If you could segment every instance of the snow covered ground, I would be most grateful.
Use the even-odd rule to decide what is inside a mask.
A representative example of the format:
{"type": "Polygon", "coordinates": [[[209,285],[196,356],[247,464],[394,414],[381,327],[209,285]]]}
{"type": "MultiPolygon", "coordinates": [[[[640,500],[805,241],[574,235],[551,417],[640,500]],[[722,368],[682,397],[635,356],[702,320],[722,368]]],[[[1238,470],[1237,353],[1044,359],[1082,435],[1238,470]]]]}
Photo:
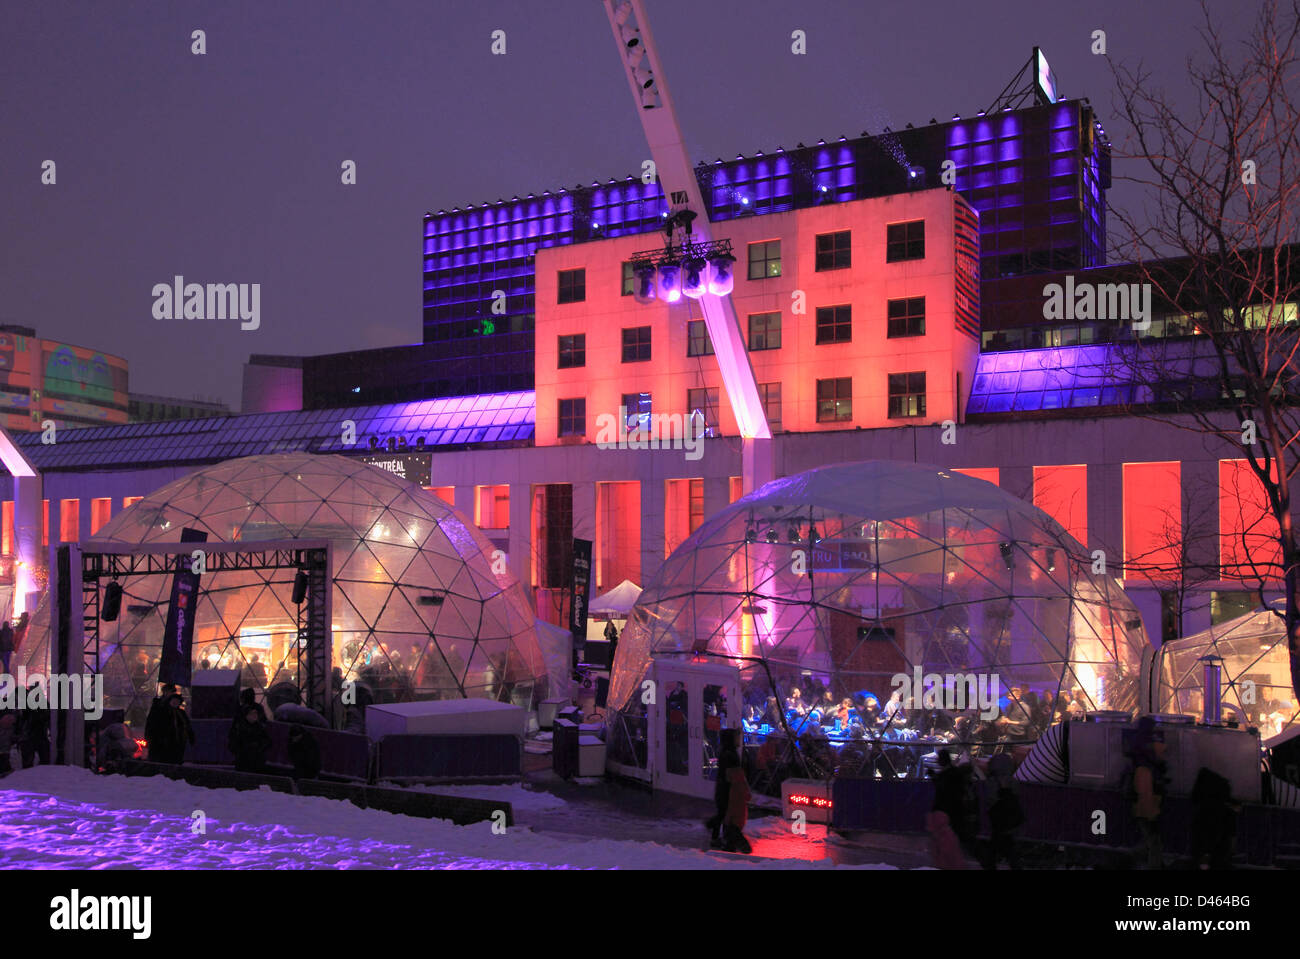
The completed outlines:
{"type": "MultiPolygon", "coordinates": [[[[745,860],[651,842],[542,833],[521,824],[497,836],[488,822],[464,826],[357,808],[346,802],[262,791],[242,792],[201,788],[159,777],[95,776],[81,769],[54,766],[18,771],[5,779],[0,790],[0,867],[136,868],[586,868],[695,869],[734,868],[890,868],[886,866],[834,867],[828,859],[745,860]],[[196,809],[206,817],[206,832],[194,831],[196,809]]],[[[566,805],[563,799],[515,785],[450,787],[459,794],[507,800],[535,812],[566,805]]],[[[784,828],[779,820],[769,819],[747,830],[755,839],[784,828]]]]}

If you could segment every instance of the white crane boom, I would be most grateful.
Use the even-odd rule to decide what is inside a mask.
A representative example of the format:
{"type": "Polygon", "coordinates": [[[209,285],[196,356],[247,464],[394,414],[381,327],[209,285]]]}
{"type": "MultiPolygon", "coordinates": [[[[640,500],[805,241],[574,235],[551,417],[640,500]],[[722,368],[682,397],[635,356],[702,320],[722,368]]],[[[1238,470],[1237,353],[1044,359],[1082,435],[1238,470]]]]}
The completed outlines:
{"type": "MultiPolygon", "coordinates": [[[[686,209],[698,214],[693,224],[694,240],[707,244],[713,239],[703,198],[677,120],[642,0],[602,0],[611,24],[654,163],[656,175],[669,202],[672,215],[686,209]]],[[[731,297],[706,292],[699,299],[723,381],[744,444],[742,489],[747,493],[773,478],[771,435],[746,345],[731,297]]]]}

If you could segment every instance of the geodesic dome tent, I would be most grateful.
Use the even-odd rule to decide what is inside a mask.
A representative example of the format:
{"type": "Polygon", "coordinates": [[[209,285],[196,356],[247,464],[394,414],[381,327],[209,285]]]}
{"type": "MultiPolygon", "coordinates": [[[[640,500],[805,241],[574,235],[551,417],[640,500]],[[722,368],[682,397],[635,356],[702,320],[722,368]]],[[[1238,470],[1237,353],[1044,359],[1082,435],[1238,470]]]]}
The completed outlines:
{"type": "Polygon", "coordinates": [[[1160,649],[1159,684],[1155,697],[1160,712],[1191,715],[1201,718],[1204,702],[1204,656],[1217,656],[1221,659],[1220,694],[1227,713],[1259,729],[1264,741],[1281,734],[1296,724],[1298,710],[1292,685],[1282,606],[1280,600],[1271,607],[1262,607],[1203,631],[1165,644],[1160,649]]]}
{"type": "MultiPolygon", "coordinates": [[[[511,699],[526,706],[545,692],[546,671],[525,595],[513,577],[493,574],[493,545],[438,496],[389,472],[343,456],[287,453],[247,457],[204,468],[165,486],[122,511],[83,546],[178,542],[184,526],[207,532],[209,542],[253,543],[275,540],[329,540],[333,552],[332,664],[369,687],[376,701],[465,697],[511,699]]],[[[240,668],[244,685],[268,688],[278,682],[296,682],[298,611],[292,601],[293,569],[208,572],[200,584],[193,649],[196,668],[240,668]]],[[[121,616],[101,626],[99,662],[109,706],[128,709],[128,720],[141,721],[153,696],[171,587],[171,576],[125,577],[121,616]]],[[[46,668],[50,614],[46,602],[34,617],[30,640],[19,653],[29,669],[46,668]]]]}
{"type": "Polygon", "coordinates": [[[610,686],[611,746],[616,763],[644,764],[645,749],[634,748],[646,722],[640,687],[654,660],[729,663],[739,667],[746,709],[787,700],[796,686],[826,688],[835,702],[869,693],[885,704],[897,674],[996,674],[1004,695],[1016,686],[1026,709],[1011,733],[1026,742],[1063,715],[1072,700],[1087,710],[1136,708],[1141,659],[1146,639],[1137,610],[1113,577],[1093,574],[1091,555],[1047,514],[988,482],[930,466],[874,461],[823,467],[774,481],[712,516],[670,556],[641,595],[622,636],[610,686]]]}

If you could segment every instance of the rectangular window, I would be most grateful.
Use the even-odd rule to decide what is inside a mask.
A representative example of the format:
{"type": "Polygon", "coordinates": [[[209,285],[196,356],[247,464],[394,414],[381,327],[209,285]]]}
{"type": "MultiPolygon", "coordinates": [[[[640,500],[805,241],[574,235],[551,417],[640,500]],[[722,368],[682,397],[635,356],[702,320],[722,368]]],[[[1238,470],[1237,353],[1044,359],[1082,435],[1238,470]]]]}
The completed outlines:
{"type": "Polygon", "coordinates": [[[585,397],[559,400],[558,421],[558,436],[585,436],[585,397]]]}
{"type": "Polygon", "coordinates": [[[848,304],[829,307],[819,307],[816,311],[816,344],[850,342],[852,337],[851,320],[851,308],[848,304]]]}
{"type": "Polygon", "coordinates": [[[887,300],[887,338],[923,336],[925,332],[925,297],[887,300]]]}
{"type": "Polygon", "coordinates": [[[817,422],[837,422],[852,421],[852,377],[821,379],[816,381],[817,407],[817,422]]]}
{"type": "Polygon", "coordinates": [[[60,503],[60,542],[76,542],[79,538],[79,499],[62,499],[60,503]]]}
{"type": "Polygon", "coordinates": [[[585,367],[585,334],[558,336],[558,369],[585,367]]]}
{"type": "Polygon", "coordinates": [[[1182,531],[1181,465],[1178,461],[1148,463],[1124,463],[1122,469],[1124,578],[1165,582],[1179,577],[1182,531]]]}
{"type": "Polygon", "coordinates": [[[558,271],[558,293],[557,302],[561,304],[585,301],[585,268],[558,271]]]}
{"type": "Polygon", "coordinates": [[[924,219],[887,225],[887,262],[895,262],[925,258],[925,240],[924,219]]]}
{"type": "Polygon", "coordinates": [[[49,529],[50,525],[49,514],[49,499],[44,499],[42,503],[42,547],[48,547],[49,543],[49,529]]]}
{"type": "Polygon", "coordinates": [[[1221,578],[1226,581],[1257,581],[1262,578],[1271,581],[1281,580],[1282,574],[1279,525],[1269,505],[1265,489],[1247,461],[1243,460],[1220,460],[1219,465],[1219,527],[1221,578]]]}
{"type": "Polygon", "coordinates": [[[779,311],[749,315],[748,323],[749,329],[749,350],[754,351],[781,349],[781,337],[782,315],[779,311]]]}
{"type": "Polygon", "coordinates": [[[708,331],[706,322],[702,320],[689,320],[688,325],[688,357],[693,357],[711,355],[715,353],[708,331]]]}
{"type": "Polygon", "coordinates": [[[123,509],[127,508],[140,501],[143,497],[137,496],[132,497],[123,497],[123,509]]]}
{"type": "Polygon", "coordinates": [[[94,498],[91,503],[91,535],[96,535],[101,528],[108,523],[111,517],[111,498],[94,498]]]}
{"type": "Polygon", "coordinates": [[[815,272],[821,272],[849,268],[851,264],[851,231],[842,231],[833,233],[816,235],[815,272]]]}
{"type": "Polygon", "coordinates": [[[636,291],[637,278],[632,261],[623,261],[622,266],[621,289],[621,295],[624,296],[634,295],[636,291]]]}
{"type": "Polygon", "coordinates": [[[509,527],[509,485],[501,485],[476,486],[475,511],[475,524],[481,529],[505,529],[509,527]]]}
{"type": "MultiPolygon", "coordinates": [[[[719,390],[715,388],[688,389],[687,412],[693,423],[696,417],[702,418],[704,427],[702,436],[713,437],[719,435],[718,417],[719,399],[719,390]]],[[[699,426],[691,425],[692,435],[701,435],[699,426]]]]}
{"type": "Polygon", "coordinates": [[[14,501],[4,501],[0,518],[0,555],[10,556],[14,554],[14,501]]]}
{"type": "Polygon", "coordinates": [[[923,371],[892,374],[888,374],[888,418],[905,418],[924,417],[926,413],[926,373],[923,371]]]}
{"type": "Polygon", "coordinates": [[[759,392],[764,412],[772,433],[782,430],[782,402],[781,383],[771,383],[759,384],[759,392]]]}
{"type": "Polygon", "coordinates": [[[622,332],[622,362],[626,363],[651,361],[651,326],[624,328],[622,332]]]}
{"type": "Polygon", "coordinates": [[[748,244],[748,279],[755,280],[781,276],[782,270],[781,257],[781,240],[770,240],[748,244]]]}
{"type": "Polygon", "coordinates": [[[651,395],[648,391],[621,395],[621,405],[625,419],[625,428],[627,432],[649,432],[651,425],[651,395]]]}
{"type": "Polygon", "coordinates": [[[1033,505],[1050,515],[1075,539],[1085,547],[1088,542],[1087,517],[1087,465],[1065,465],[1061,466],[1035,466],[1033,473],[1033,505]]]}
{"type": "Polygon", "coordinates": [[[704,495],[703,479],[699,478],[689,479],[689,534],[694,534],[702,524],[704,516],[704,511],[703,507],[704,495]]]}

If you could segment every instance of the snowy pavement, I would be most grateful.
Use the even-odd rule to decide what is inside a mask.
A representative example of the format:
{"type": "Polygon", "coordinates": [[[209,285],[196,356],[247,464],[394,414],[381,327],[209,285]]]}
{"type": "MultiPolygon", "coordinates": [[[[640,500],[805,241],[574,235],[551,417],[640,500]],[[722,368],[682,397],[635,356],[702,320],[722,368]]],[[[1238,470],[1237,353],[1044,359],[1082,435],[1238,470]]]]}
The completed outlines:
{"type": "MultiPolygon", "coordinates": [[[[270,792],[207,789],[159,777],[96,776],[84,770],[57,766],[18,771],[5,779],[0,790],[0,867],[133,868],[569,868],[696,869],[733,868],[892,868],[884,865],[836,866],[827,858],[740,859],[646,841],[550,834],[520,824],[494,835],[491,822],[463,826],[354,807],[348,802],[270,792]],[[203,813],[205,831],[199,832],[195,810],[203,813]]],[[[511,801],[521,813],[541,814],[567,804],[565,800],[516,786],[454,787],[444,791],[511,801]]],[[[761,855],[763,839],[789,843],[788,828],[778,819],[761,820],[747,829],[761,855]]]]}

